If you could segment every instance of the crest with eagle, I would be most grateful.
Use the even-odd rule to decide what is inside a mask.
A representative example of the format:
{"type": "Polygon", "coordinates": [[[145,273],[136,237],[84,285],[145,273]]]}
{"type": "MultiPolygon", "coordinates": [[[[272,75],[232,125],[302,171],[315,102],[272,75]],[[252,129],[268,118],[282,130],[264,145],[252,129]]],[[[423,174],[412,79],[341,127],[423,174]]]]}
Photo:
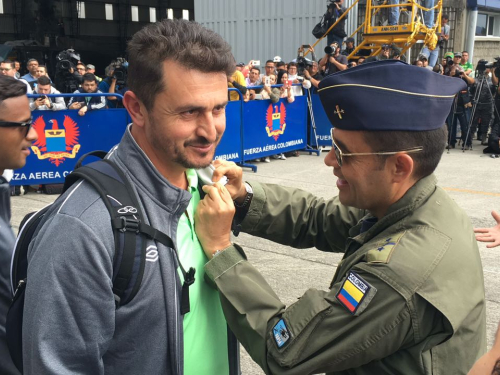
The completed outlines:
{"type": "Polygon", "coordinates": [[[278,105],[273,106],[273,104],[270,104],[267,110],[266,120],[267,120],[266,130],[269,137],[273,137],[276,142],[278,137],[284,133],[286,126],[285,120],[286,118],[286,110],[285,106],[282,101],[278,112],[278,105]]]}
{"type": "Polygon", "coordinates": [[[48,121],[51,125],[51,129],[46,129],[46,123],[43,116],[39,116],[33,123],[33,127],[37,132],[38,136],[38,140],[34,142],[32,149],[39,159],[44,159],[48,158],[50,162],[58,166],[64,162],[66,158],[74,158],[80,147],[78,143],[78,138],[80,134],[77,124],[70,116],[65,115],[63,123],[61,128],[57,120],[53,119],[48,121]]]}

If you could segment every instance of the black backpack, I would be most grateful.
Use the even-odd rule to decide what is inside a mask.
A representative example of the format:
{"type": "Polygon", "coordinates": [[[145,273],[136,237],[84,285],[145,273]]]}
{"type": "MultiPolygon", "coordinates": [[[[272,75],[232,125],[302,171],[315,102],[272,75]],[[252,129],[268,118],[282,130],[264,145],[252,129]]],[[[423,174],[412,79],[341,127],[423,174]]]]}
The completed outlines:
{"type": "MultiPolygon", "coordinates": [[[[172,240],[168,235],[144,223],[144,216],[139,204],[138,199],[127,176],[112,161],[105,159],[81,166],[84,159],[90,155],[102,158],[107,154],[103,151],[96,151],[85,155],[78,161],[73,172],[66,177],[63,192],[67,190],[78,181],[82,179],[89,182],[99,193],[109,212],[115,240],[115,259],[113,269],[113,290],[116,308],[124,305],[131,301],[137,293],[141,285],[146,259],[146,249],[147,239],[153,239],[173,249],[184,278],[181,301],[181,315],[189,313],[189,287],[194,281],[195,269],[191,268],[186,272],[180,262],[172,240]]],[[[22,344],[22,328],[25,291],[28,280],[28,247],[34,235],[45,221],[45,217],[50,215],[62,201],[60,196],[55,202],[39,211],[26,215],[21,224],[12,259],[11,279],[14,295],[7,314],[6,329],[7,344],[13,361],[18,369],[23,373],[22,344]]]]}

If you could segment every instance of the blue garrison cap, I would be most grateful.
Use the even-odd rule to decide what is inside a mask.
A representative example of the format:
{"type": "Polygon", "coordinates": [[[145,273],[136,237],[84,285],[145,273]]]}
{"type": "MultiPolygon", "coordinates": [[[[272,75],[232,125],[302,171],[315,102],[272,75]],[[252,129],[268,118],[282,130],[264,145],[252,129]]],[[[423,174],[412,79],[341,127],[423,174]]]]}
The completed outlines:
{"type": "Polygon", "coordinates": [[[466,88],[466,84],[462,79],[443,76],[424,68],[413,66],[397,60],[385,60],[364,64],[327,76],[320,82],[318,90],[322,104],[329,119],[334,127],[345,130],[386,131],[390,130],[411,131],[426,131],[438,129],[443,126],[448,115],[455,96],[458,92],[466,88]]]}

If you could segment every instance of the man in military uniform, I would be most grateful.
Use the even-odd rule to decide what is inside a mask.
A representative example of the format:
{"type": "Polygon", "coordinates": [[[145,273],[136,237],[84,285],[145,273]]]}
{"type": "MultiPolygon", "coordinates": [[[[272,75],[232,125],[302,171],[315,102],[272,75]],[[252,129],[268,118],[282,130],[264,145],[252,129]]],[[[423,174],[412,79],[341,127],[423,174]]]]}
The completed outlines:
{"type": "Polygon", "coordinates": [[[486,349],[484,284],[479,252],[468,217],[437,184],[433,173],[444,150],[447,132],[444,123],[455,94],[466,87],[464,81],[446,77],[393,60],[388,60],[364,65],[326,77],[320,84],[319,94],[329,119],[335,127],[332,131],[333,147],[324,160],[337,177],[338,196],[327,200],[300,190],[254,182],[242,183],[242,170],[228,162],[217,161],[213,180],[217,181],[225,174],[229,181],[225,187],[218,183],[203,188],[207,194],[199,206],[195,220],[198,237],[210,260],[205,266],[206,273],[219,289],[223,308],[228,324],[255,361],[269,374],[307,374],[324,372],[338,374],[465,374],[486,349]],[[236,208],[235,220],[245,232],[297,248],[315,247],[323,251],[345,252],[328,291],[308,290],[296,303],[286,307],[259,273],[247,260],[242,247],[230,243],[230,228],[240,229],[232,222],[236,208]]]}

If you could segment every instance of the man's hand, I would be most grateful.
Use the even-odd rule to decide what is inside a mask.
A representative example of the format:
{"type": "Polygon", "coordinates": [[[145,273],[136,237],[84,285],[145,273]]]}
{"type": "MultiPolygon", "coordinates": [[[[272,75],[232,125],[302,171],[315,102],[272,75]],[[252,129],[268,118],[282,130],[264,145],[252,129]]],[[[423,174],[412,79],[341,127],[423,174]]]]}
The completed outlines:
{"type": "Polygon", "coordinates": [[[81,108],[80,109],[78,112],[78,113],[80,116],[84,116],[88,110],[88,108],[89,107],[85,106],[81,108]]]}
{"type": "Polygon", "coordinates": [[[491,213],[497,224],[496,226],[489,228],[474,228],[474,232],[476,233],[476,240],[482,242],[491,242],[485,247],[492,248],[500,245],[500,215],[495,210],[491,213]]]}
{"type": "Polygon", "coordinates": [[[247,194],[245,186],[242,179],[242,168],[238,166],[233,162],[224,161],[217,158],[213,163],[215,170],[213,174],[212,181],[217,182],[225,175],[228,181],[225,187],[230,194],[232,199],[242,204],[247,194]]]}
{"type": "Polygon", "coordinates": [[[210,186],[206,185],[202,188],[206,195],[198,204],[195,215],[195,231],[207,257],[211,259],[216,251],[225,249],[231,245],[230,237],[231,227],[235,211],[234,203],[227,188],[219,183],[210,186]]]}
{"type": "Polygon", "coordinates": [[[74,102],[76,103],[72,103],[69,107],[69,109],[80,109],[82,107],[82,103],[80,102],[74,102]]]}
{"type": "Polygon", "coordinates": [[[36,99],[35,102],[34,101],[36,107],[39,108],[41,106],[47,105],[45,103],[46,99],[44,99],[40,97],[41,98],[36,99]]]}

